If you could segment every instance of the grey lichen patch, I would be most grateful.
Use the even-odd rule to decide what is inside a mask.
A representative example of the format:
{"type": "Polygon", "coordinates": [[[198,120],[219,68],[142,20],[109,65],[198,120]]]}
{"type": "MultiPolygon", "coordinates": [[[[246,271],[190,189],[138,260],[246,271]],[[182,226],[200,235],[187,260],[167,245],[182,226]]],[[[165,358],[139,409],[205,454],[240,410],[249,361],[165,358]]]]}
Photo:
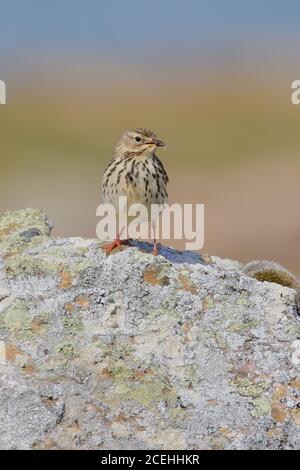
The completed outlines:
{"type": "Polygon", "coordinates": [[[205,264],[199,255],[160,246],[160,257],[151,256],[152,246],[136,242],[126,250],[106,258],[97,241],[79,238],[50,238],[48,223],[28,212],[2,217],[0,239],[0,318],[1,352],[6,354],[7,363],[0,365],[0,448],[31,449],[43,442],[47,448],[85,448],[197,449],[204,448],[247,449],[283,447],[300,449],[299,376],[299,323],[296,317],[293,290],[273,284],[259,282],[246,276],[236,263],[215,258],[213,265],[205,264]]]}

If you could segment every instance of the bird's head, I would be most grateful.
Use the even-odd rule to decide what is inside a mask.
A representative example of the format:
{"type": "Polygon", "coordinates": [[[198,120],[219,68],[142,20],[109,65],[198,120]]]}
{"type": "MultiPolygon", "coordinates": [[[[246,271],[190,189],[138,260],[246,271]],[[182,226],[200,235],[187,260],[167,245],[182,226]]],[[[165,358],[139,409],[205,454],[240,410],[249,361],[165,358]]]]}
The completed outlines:
{"type": "Polygon", "coordinates": [[[157,137],[155,133],[148,129],[141,128],[137,128],[125,132],[118,143],[116,149],[117,153],[124,154],[129,152],[136,153],[142,155],[149,155],[154,154],[157,147],[165,147],[165,143],[157,137]]]}

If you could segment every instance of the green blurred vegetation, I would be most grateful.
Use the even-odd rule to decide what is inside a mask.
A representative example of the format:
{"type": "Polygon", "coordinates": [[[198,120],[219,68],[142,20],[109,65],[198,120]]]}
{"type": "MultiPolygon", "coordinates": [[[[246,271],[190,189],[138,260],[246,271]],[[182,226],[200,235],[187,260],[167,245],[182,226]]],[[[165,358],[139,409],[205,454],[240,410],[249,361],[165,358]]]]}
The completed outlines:
{"type": "Polygon", "coordinates": [[[234,89],[224,86],[212,87],[190,82],[169,86],[164,83],[160,89],[151,90],[151,83],[132,85],[125,82],[123,86],[118,85],[102,88],[100,83],[87,87],[66,83],[57,88],[48,84],[41,89],[33,84],[28,89],[19,84],[11,92],[8,104],[0,109],[1,173],[0,180],[12,171],[20,171],[23,166],[35,168],[71,165],[92,165],[98,172],[112,154],[112,147],[119,136],[127,127],[144,126],[152,128],[167,141],[169,150],[163,157],[177,167],[183,166],[216,168],[243,163],[250,159],[298,158],[300,142],[299,123],[299,110],[290,105],[289,89],[277,89],[264,86],[260,88],[245,84],[234,89]]]}
{"type": "MultiPolygon", "coordinates": [[[[39,80],[33,77],[25,82],[15,81],[8,86],[7,105],[0,107],[0,211],[30,206],[44,209],[55,224],[54,235],[77,235],[94,237],[97,220],[95,213],[100,200],[101,173],[112,156],[113,147],[123,131],[132,127],[150,127],[167,143],[167,150],[159,153],[170,176],[169,194],[171,202],[205,202],[205,252],[246,261],[257,258],[275,259],[300,275],[300,229],[299,208],[300,134],[299,130],[300,108],[292,105],[290,98],[290,84],[283,80],[270,84],[260,81],[224,77],[205,80],[177,75],[172,81],[159,77],[154,80],[152,76],[135,79],[120,72],[118,77],[90,79],[65,79],[61,76],[39,80]]],[[[183,249],[183,243],[175,242],[175,246],[183,249]]]]}

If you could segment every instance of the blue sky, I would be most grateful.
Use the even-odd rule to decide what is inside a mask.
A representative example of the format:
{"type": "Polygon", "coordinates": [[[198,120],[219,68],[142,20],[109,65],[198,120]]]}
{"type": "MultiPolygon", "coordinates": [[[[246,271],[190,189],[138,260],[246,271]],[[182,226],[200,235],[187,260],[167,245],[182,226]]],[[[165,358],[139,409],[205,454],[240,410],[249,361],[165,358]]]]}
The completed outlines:
{"type": "Polygon", "coordinates": [[[177,48],[188,51],[208,48],[214,44],[247,42],[264,40],[268,42],[293,40],[300,35],[300,2],[295,0],[285,1],[271,0],[267,1],[209,0],[147,0],[105,0],[59,0],[46,1],[36,0],[12,0],[6,1],[0,0],[0,54],[30,52],[48,50],[58,51],[69,50],[130,56],[136,54],[141,57],[152,50],[164,53],[170,51],[176,54],[177,48]]]}

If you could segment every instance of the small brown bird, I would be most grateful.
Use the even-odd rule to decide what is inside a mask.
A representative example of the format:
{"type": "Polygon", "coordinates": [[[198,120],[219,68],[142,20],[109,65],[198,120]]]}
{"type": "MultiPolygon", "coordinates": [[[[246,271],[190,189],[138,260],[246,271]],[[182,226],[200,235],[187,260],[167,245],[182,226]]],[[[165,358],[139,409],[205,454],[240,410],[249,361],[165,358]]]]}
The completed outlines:
{"type": "MultiPolygon", "coordinates": [[[[116,146],[114,156],[104,172],[102,182],[102,198],[105,203],[110,203],[115,207],[116,213],[118,213],[119,203],[119,196],[127,196],[128,206],[136,203],[143,204],[150,210],[151,204],[162,204],[167,203],[168,199],[166,188],[169,179],[163,165],[159,159],[155,154],[157,148],[165,146],[164,142],[157,137],[154,132],[143,128],[137,128],[125,132],[116,146]]],[[[109,252],[126,241],[120,239],[123,229],[119,226],[119,231],[115,240],[110,244],[102,248],[109,252]]],[[[153,255],[158,255],[157,243],[155,235],[155,224],[152,220],[152,226],[154,233],[154,242],[153,255]]]]}

